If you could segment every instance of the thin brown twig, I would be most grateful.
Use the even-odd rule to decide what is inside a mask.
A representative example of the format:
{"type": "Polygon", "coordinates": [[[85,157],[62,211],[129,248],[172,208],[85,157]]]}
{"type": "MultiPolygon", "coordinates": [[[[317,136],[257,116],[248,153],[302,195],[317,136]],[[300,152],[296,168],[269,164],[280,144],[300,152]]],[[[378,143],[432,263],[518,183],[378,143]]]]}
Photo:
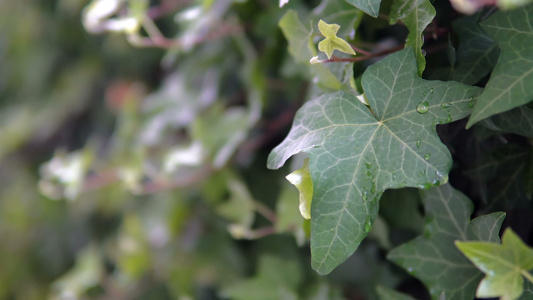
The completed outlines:
{"type": "Polygon", "coordinates": [[[271,209],[261,202],[257,201],[254,201],[254,209],[260,214],[272,223],[275,224],[277,220],[277,216],[275,212],[271,210],[271,209]]]}
{"type": "MultiPolygon", "coordinates": [[[[183,47],[184,43],[182,39],[172,39],[166,38],[162,36],[148,37],[142,37],[135,35],[131,35],[133,36],[129,36],[129,41],[133,44],[139,47],[154,48],[161,48],[166,49],[179,48],[183,47]]],[[[234,34],[238,34],[242,33],[242,29],[236,26],[227,24],[221,24],[217,29],[210,32],[205,35],[196,37],[189,42],[191,47],[193,46],[217,39],[219,39],[225,36],[234,34]]]]}
{"type": "Polygon", "coordinates": [[[402,45],[397,47],[389,49],[379,52],[375,53],[371,53],[368,55],[361,56],[352,58],[341,58],[333,56],[331,59],[326,60],[322,61],[326,63],[329,62],[357,62],[364,61],[369,59],[386,55],[392,53],[396,52],[404,48],[404,45],[402,45]]]}
{"type": "Polygon", "coordinates": [[[165,190],[176,189],[190,186],[197,183],[201,181],[213,173],[215,171],[211,166],[207,165],[192,173],[172,181],[156,181],[145,184],[137,194],[142,195],[152,194],[161,191],[165,190]]]}

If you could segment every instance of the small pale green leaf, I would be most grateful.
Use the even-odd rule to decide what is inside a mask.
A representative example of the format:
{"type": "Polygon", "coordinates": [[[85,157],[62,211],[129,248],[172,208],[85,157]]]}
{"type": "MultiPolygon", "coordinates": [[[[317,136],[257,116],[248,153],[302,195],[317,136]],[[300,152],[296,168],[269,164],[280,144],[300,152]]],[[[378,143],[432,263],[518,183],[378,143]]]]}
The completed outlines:
{"type": "Polygon", "coordinates": [[[404,294],[388,288],[382,286],[378,286],[376,290],[380,300],[415,300],[411,296],[404,294]]]}
{"type": "Polygon", "coordinates": [[[500,57],[484,90],[476,104],[467,125],[467,129],[479,121],[488,117],[517,107],[533,100],[533,89],[529,86],[533,80],[533,17],[533,4],[510,11],[501,11],[497,12],[481,24],[482,28],[495,40],[501,50],[500,57]]]}
{"type": "Polygon", "coordinates": [[[325,36],[325,39],[318,44],[319,50],[325,52],[328,58],[330,60],[334,50],[337,50],[346,53],[354,55],[356,54],[350,45],[343,39],[338,37],[337,33],[340,28],[340,26],[336,24],[328,24],[321,19],[318,24],[319,31],[325,36]]]}
{"type": "Polygon", "coordinates": [[[509,228],[505,230],[502,239],[502,244],[485,242],[473,242],[457,241],[456,246],[473,264],[487,275],[480,283],[476,293],[477,297],[485,298],[490,297],[501,297],[502,300],[514,300],[521,296],[523,289],[523,275],[531,281],[533,277],[528,271],[533,269],[533,249],[529,247],[509,228]]]}
{"type": "Polygon", "coordinates": [[[380,7],[381,0],[344,0],[349,3],[368,14],[369,15],[375,18],[378,16],[380,7]]]}
{"type": "Polygon", "coordinates": [[[425,58],[422,52],[421,48],[424,42],[423,37],[423,31],[431,22],[437,13],[429,0],[394,0],[391,7],[390,16],[390,22],[393,24],[400,20],[406,25],[409,31],[405,46],[414,48],[414,52],[417,59],[418,67],[418,74],[421,75],[425,68],[425,58]]]}
{"type": "Polygon", "coordinates": [[[299,199],[299,209],[302,216],[306,219],[311,219],[311,212],[310,212],[313,193],[313,185],[309,170],[309,160],[307,157],[304,161],[304,164],[302,168],[297,170],[286,176],[287,180],[292,184],[298,189],[300,194],[299,199]]]}
{"type": "Polygon", "coordinates": [[[369,104],[374,114],[353,95],[342,91],[323,95],[306,103],[298,112],[288,137],[272,151],[268,159],[268,168],[275,169],[281,167],[290,156],[302,152],[307,152],[310,158],[309,167],[314,188],[311,209],[311,241],[312,265],[321,274],[327,274],[350,256],[370,230],[377,215],[379,197],[385,189],[409,186],[426,188],[446,182],[448,171],[452,163],[450,154],[438,137],[435,128],[438,122],[445,123],[447,119],[457,120],[466,117],[470,112],[469,101],[480,93],[481,89],[453,82],[427,81],[418,77],[415,57],[410,47],[391,55],[369,67],[363,75],[362,85],[369,104]],[[422,103],[427,110],[423,113],[417,110],[422,103]],[[443,109],[443,104],[450,104],[443,109]]]}
{"type": "Polygon", "coordinates": [[[421,192],[427,220],[425,234],[390,251],[387,258],[399,265],[406,270],[413,276],[421,280],[428,288],[433,299],[437,299],[444,292],[447,300],[456,300],[473,299],[477,285],[481,279],[482,275],[455,247],[454,240],[468,241],[472,240],[498,242],[499,229],[504,218],[505,213],[495,213],[479,217],[469,222],[473,210],[473,206],[470,200],[460,192],[454,189],[449,184],[421,192]]]}

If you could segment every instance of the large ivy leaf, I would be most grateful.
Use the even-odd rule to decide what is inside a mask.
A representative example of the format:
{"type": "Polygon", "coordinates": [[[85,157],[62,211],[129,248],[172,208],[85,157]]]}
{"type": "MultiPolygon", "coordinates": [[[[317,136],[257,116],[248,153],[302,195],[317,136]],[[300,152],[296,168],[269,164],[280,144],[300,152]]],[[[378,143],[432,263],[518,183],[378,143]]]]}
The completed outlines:
{"type": "Polygon", "coordinates": [[[344,0],[347,2],[353,5],[364,12],[373,17],[377,17],[379,13],[380,3],[381,5],[381,0],[344,0]]]}
{"type": "Polygon", "coordinates": [[[501,54],[490,79],[474,108],[472,115],[468,123],[467,128],[479,121],[495,114],[509,110],[529,102],[533,99],[533,91],[529,86],[533,79],[533,17],[533,5],[506,12],[501,11],[496,13],[480,25],[495,39],[501,50],[501,54]]]}
{"type": "Polygon", "coordinates": [[[502,297],[503,300],[513,300],[518,298],[523,293],[524,287],[524,283],[523,276],[533,282],[533,276],[528,271],[533,269],[533,248],[528,247],[509,227],[504,233],[502,237],[502,244],[485,242],[471,242],[457,241],[456,246],[467,258],[487,275],[480,283],[475,296],[482,298],[493,297],[502,297]]]}
{"type": "Polygon", "coordinates": [[[452,25],[459,38],[460,43],[457,50],[457,59],[456,64],[453,69],[452,76],[452,80],[468,84],[475,84],[490,72],[494,67],[499,57],[500,51],[494,40],[487,35],[481,28],[476,20],[473,17],[469,16],[455,20],[452,25]]]}
{"type": "Polygon", "coordinates": [[[406,25],[409,31],[405,45],[414,49],[418,64],[418,72],[420,76],[426,67],[425,58],[422,52],[421,48],[424,42],[422,37],[424,29],[429,25],[437,13],[429,0],[394,0],[391,7],[390,14],[390,22],[393,24],[400,20],[406,25]]]}
{"type": "Polygon", "coordinates": [[[312,266],[321,274],[327,274],[352,254],[369,231],[378,211],[377,201],[385,189],[409,186],[416,187],[429,187],[447,181],[447,174],[452,162],[448,150],[440,141],[434,128],[438,122],[444,123],[466,117],[470,112],[469,102],[480,93],[480,89],[463,85],[455,82],[427,81],[417,77],[416,61],[410,47],[391,55],[368,68],[362,78],[362,85],[368,101],[375,115],[353,95],[342,91],[321,96],[305,104],[296,115],[292,128],[287,138],[273,150],[268,159],[268,168],[275,169],[281,167],[289,157],[300,152],[308,152],[310,160],[309,167],[314,189],[311,211],[311,236],[312,266]]]}
{"type": "Polygon", "coordinates": [[[449,184],[421,192],[426,214],[426,230],[424,235],[398,247],[389,252],[388,258],[422,281],[428,288],[433,299],[438,299],[443,292],[447,300],[473,299],[476,288],[482,276],[481,272],[476,268],[456,249],[454,244],[455,240],[467,241],[471,240],[499,242],[498,232],[505,215],[505,213],[495,213],[479,217],[471,221],[468,220],[473,211],[473,206],[470,200],[460,192],[454,189],[449,184]]]}

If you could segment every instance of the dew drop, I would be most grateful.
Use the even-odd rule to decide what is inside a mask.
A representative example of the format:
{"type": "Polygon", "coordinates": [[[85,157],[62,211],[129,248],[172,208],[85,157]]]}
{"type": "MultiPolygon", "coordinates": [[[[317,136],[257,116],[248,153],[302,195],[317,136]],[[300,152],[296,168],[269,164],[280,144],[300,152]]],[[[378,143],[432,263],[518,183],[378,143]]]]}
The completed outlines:
{"type": "Polygon", "coordinates": [[[368,170],[369,169],[373,166],[372,165],[371,163],[365,163],[365,164],[368,170]]]}
{"type": "Polygon", "coordinates": [[[428,153],[427,152],[424,156],[425,160],[429,160],[430,158],[430,154],[428,153]]]}
{"type": "Polygon", "coordinates": [[[424,101],[419,104],[416,109],[418,113],[424,114],[428,112],[429,110],[429,105],[427,101],[424,101]]]}
{"type": "Polygon", "coordinates": [[[426,184],[421,184],[417,186],[421,189],[425,189],[424,190],[428,189],[432,187],[432,184],[430,183],[424,183],[426,184]]]}
{"type": "Polygon", "coordinates": [[[372,182],[371,193],[375,194],[376,190],[376,183],[374,182],[372,182]]]}
{"type": "Polygon", "coordinates": [[[367,194],[369,194],[365,191],[364,190],[362,197],[363,201],[365,201],[366,203],[367,199],[367,194]]]}
{"type": "Polygon", "coordinates": [[[450,114],[449,114],[446,119],[446,123],[448,123],[452,122],[452,118],[450,114]]]}
{"type": "Polygon", "coordinates": [[[426,51],[423,49],[421,49],[421,52],[423,56],[426,56],[426,51]]]}
{"type": "Polygon", "coordinates": [[[372,220],[370,216],[367,216],[367,218],[364,225],[364,229],[367,234],[371,229],[372,227],[372,220]]]}
{"type": "Polygon", "coordinates": [[[421,175],[425,175],[426,174],[426,170],[422,170],[420,171],[421,175]]]}
{"type": "Polygon", "coordinates": [[[452,104],[450,103],[442,103],[441,106],[442,109],[446,109],[452,106],[452,104]]]}
{"type": "Polygon", "coordinates": [[[430,90],[430,94],[433,94],[434,92],[434,88],[431,88],[430,90]]]}
{"type": "Polygon", "coordinates": [[[417,148],[420,148],[421,144],[422,141],[420,139],[416,141],[416,144],[417,148]]]}
{"type": "Polygon", "coordinates": [[[470,97],[470,101],[468,102],[468,106],[469,108],[473,108],[474,106],[474,97],[470,97]]]}
{"type": "Polygon", "coordinates": [[[371,177],[372,173],[369,171],[367,171],[366,175],[367,173],[367,176],[371,177]]]}

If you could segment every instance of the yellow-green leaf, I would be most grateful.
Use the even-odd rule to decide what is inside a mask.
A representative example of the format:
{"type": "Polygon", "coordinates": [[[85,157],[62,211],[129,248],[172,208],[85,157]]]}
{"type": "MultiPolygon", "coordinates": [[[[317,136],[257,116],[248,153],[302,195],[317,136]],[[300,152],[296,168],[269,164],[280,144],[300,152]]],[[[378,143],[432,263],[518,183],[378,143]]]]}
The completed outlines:
{"type": "Polygon", "coordinates": [[[311,219],[311,214],[310,212],[313,193],[313,185],[309,170],[309,160],[307,157],[304,161],[304,164],[302,168],[297,170],[286,176],[287,180],[292,184],[297,187],[300,193],[299,199],[300,203],[299,207],[301,215],[306,219],[311,219]]]}
{"type": "Polygon", "coordinates": [[[344,39],[337,37],[337,33],[340,28],[340,26],[336,24],[328,24],[321,19],[318,24],[318,27],[321,33],[325,36],[324,40],[320,42],[318,46],[319,50],[325,52],[329,60],[332,55],[334,50],[337,50],[346,53],[354,55],[356,54],[352,48],[344,39]]]}
{"type": "Polygon", "coordinates": [[[513,300],[518,298],[523,292],[523,276],[533,282],[533,277],[528,271],[533,269],[533,249],[529,247],[509,228],[504,232],[502,239],[502,244],[483,242],[468,242],[456,241],[457,248],[478,268],[487,275],[480,283],[476,293],[476,297],[484,298],[491,297],[501,297],[502,300],[513,300]]]}

